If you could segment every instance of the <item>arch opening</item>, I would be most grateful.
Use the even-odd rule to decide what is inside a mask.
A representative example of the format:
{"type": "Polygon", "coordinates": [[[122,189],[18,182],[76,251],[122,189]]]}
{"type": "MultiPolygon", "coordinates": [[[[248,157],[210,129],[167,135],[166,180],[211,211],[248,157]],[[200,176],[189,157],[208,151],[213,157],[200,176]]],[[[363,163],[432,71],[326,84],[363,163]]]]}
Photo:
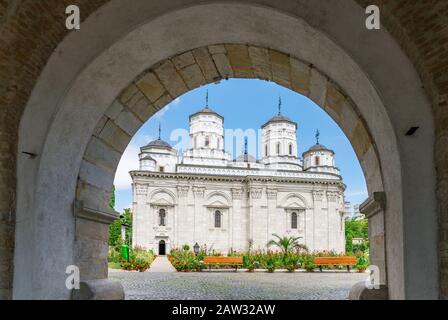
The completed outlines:
{"type": "MultiPolygon", "coordinates": [[[[17,297],[53,295],[57,292],[67,296],[59,281],[63,279],[63,271],[56,276],[44,265],[36,266],[36,270],[27,270],[30,266],[25,257],[36,257],[35,249],[23,240],[28,232],[39,243],[45,240],[42,231],[49,227],[44,223],[50,223],[54,226],[66,225],[60,235],[61,242],[72,249],[61,255],[56,247],[52,259],[60,267],[77,257],[86,281],[107,276],[107,270],[100,268],[89,273],[88,264],[103,263],[77,256],[78,251],[92,236],[80,233],[83,225],[108,222],[115,216],[107,208],[108,190],[112,184],[114,168],[134,131],[151,115],[168,102],[193,87],[233,76],[247,78],[252,77],[271,80],[305,94],[322,107],[345,129],[357,153],[365,172],[370,195],[384,190],[388,195],[387,212],[377,223],[384,238],[384,225],[389,228],[387,249],[391,254],[387,261],[395,267],[387,269],[391,297],[404,297],[410,294],[405,287],[403,259],[411,257],[403,253],[402,191],[411,192],[402,188],[401,149],[397,147],[396,124],[392,122],[373,85],[353,60],[324,36],[313,31],[314,39],[309,37],[310,27],[302,20],[284,15],[274,10],[242,6],[237,8],[220,4],[187,8],[174,13],[180,20],[179,27],[197,17],[198,10],[219,10],[223,23],[244,15],[255,21],[270,21],[275,17],[283,23],[276,26],[272,25],[274,34],[290,34],[292,29],[298,31],[289,38],[297,41],[284,41],[255,30],[237,18],[236,25],[246,32],[242,38],[237,39],[227,34],[208,31],[189,43],[182,43],[177,47],[167,40],[158,52],[145,53],[144,41],[136,41],[140,35],[153,33],[143,31],[166,28],[167,19],[155,19],[116,44],[83,71],[58,105],[59,109],[46,135],[38,165],[25,168],[26,159],[19,160],[19,185],[18,195],[23,200],[18,207],[15,283],[17,297]],[[202,70],[199,62],[179,68],[169,57],[178,57],[189,52],[195,59],[203,53],[206,61],[213,61],[217,77],[205,74],[202,81],[194,83],[193,69],[202,70]],[[100,83],[93,91],[92,81],[102,77],[110,80],[111,74],[121,74],[111,60],[138,52],[142,55],[137,59],[130,61],[121,79],[100,83]],[[145,73],[133,83],[116,99],[117,93],[148,66],[158,78],[164,73],[166,82],[160,77],[161,86],[143,89],[136,84],[151,82],[152,73],[145,73]],[[35,169],[35,190],[27,190],[25,180],[20,181],[20,175],[35,169]],[[58,279],[45,284],[38,284],[36,289],[30,288],[30,279],[58,279]],[[315,52],[311,43],[324,43],[328,51],[315,52]],[[309,39],[310,47],[305,52],[296,47],[309,39]],[[44,217],[41,224],[23,222],[44,217]],[[73,221],[72,204],[76,198],[76,217],[73,221]],[[215,59],[226,61],[219,70],[215,59]],[[64,190],[64,196],[56,195],[56,190],[64,190]],[[51,216],[45,212],[59,212],[58,216],[51,216]],[[68,185],[62,189],[57,179],[68,185]],[[61,161],[66,172],[59,171],[61,161]],[[72,140],[66,138],[69,132],[73,135],[72,140]],[[70,146],[65,146],[63,141],[71,141],[70,146]],[[81,112],[75,105],[85,106],[81,112]],[[32,195],[27,201],[26,193],[32,195]],[[104,162],[105,155],[111,156],[104,162]],[[51,202],[51,209],[45,203],[51,202]],[[134,42],[140,44],[132,48],[134,42]],[[94,162],[98,158],[102,164],[94,162]],[[33,252],[29,256],[23,252],[33,252]]],[[[24,131],[31,130],[26,115],[22,127],[24,131]]],[[[434,292],[433,282],[425,282],[428,292],[434,292]]],[[[164,42],[159,39],[150,38],[151,44],[164,42]]],[[[201,12],[200,17],[215,16],[201,12]]],[[[413,282],[406,278],[409,283],[420,283],[418,279],[413,282]]]]}

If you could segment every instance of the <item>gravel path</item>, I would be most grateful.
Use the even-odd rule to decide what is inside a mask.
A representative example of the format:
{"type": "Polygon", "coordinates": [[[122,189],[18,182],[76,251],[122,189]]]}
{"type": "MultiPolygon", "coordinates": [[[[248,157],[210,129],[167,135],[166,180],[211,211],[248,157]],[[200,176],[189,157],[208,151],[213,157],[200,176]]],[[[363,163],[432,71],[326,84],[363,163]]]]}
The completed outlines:
{"type": "Polygon", "coordinates": [[[198,273],[170,273],[146,272],[142,273],[110,270],[109,275],[110,279],[119,281],[123,284],[127,300],[229,300],[256,299],[265,300],[269,299],[312,300],[318,299],[329,300],[342,300],[347,299],[350,288],[357,282],[366,280],[367,274],[340,272],[316,272],[312,273],[298,272],[292,273],[278,272],[272,273],[258,272],[252,273],[242,272],[210,272],[206,271],[198,273]]]}

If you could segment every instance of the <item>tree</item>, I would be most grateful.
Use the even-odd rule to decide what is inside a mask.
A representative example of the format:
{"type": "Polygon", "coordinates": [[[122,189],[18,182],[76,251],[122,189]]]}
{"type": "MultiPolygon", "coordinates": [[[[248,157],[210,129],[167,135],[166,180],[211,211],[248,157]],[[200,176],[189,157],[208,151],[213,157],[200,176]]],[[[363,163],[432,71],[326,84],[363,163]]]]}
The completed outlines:
{"type": "Polygon", "coordinates": [[[345,221],[346,248],[346,252],[352,253],[358,249],[364,251],[368,245],[367,241],[368,237],[368,219],[349,219],[345,221]],[[353,245],[352,240],[355,238],[361,238],[366,240],[366,244],[360,245],[353,245]]]}
{"type": "Polygon", "coordinates": [[[291,252],[295,247],[299,245],[298,240],[302,238],[300,237],[285,237],[287,236],[281,237],[277,234],[273,234],[273,236],[278,239],[276,240],[270,240],[267,244],[268,247],[273,246],[280,248],[284,255],[285,256],[291,252]]]}

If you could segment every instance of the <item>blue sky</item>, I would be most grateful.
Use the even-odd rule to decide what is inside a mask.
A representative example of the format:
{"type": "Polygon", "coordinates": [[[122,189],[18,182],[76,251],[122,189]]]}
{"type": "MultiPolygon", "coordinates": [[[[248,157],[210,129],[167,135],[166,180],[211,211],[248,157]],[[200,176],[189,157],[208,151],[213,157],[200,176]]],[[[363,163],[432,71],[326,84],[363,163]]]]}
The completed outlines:
{"type": "MultiPolygon", "coordinates": [[[[278,97],[282,97],[282,113],[298,123],[297,137],[299,152],[299,156],[316,142],[315,137],[316,130],[320,130],[320,143],[335,151],[335,159],[347,188],[345,194],[347,200],[354,204],[362,203],[367,196],[365,180],[360,166],[352,147],[345,135],[335,122],[318,106],[309,99],[286,88],[279,86],[274,83],[259,80],[231,79],[214,84],[207,85],[186,93],[165,107],[144,124],[132,139],[121,159],[115,178],[116,194],[116,210],[120,212],[125,208],[130,208],[132,203],[131,180],[128,171],[138,169],[138,158],[139,148],[158,137],[159,122],[162,127],[162,138],[174,146],[178,141],[169,139],[180,129],[188,130],[189,115],[197,111],[205,106],[206,91],[209,90],[209,106],[225,118],[224,129],[257,129],[278,112],[278,97]]],[[[234,153],[240,153],[239,150],[227,150],[234,153]]]]}

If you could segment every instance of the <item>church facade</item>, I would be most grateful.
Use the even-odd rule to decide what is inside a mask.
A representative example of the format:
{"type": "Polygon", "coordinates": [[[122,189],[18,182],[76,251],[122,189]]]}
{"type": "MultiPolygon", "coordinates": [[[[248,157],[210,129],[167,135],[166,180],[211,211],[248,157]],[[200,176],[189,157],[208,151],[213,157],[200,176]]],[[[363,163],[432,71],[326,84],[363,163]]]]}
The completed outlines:
{"type": "Polygon", "coordinates": [[[168,254],[170,249],[187,244],[191,246],[197,244],[225,254],[231,250],[265,249],[272,235],[301,237],[299,241],[313,251],[332,250],[343,253],[345,249],[344,211],[344,184],[334,160],[335,153],[318,142],[298,158],[297,124],[280,112],[262,126],[261,144],[262,156],[258,160],[246,151],[234,160],[224,148],[224,118],[207,106],[190,116],[190,137],[189,148],[181,154],[160,138],[141,148],[139,170],[130,172],[133,182],[133,245],[150,249],[160,255],[168,254]]]}

